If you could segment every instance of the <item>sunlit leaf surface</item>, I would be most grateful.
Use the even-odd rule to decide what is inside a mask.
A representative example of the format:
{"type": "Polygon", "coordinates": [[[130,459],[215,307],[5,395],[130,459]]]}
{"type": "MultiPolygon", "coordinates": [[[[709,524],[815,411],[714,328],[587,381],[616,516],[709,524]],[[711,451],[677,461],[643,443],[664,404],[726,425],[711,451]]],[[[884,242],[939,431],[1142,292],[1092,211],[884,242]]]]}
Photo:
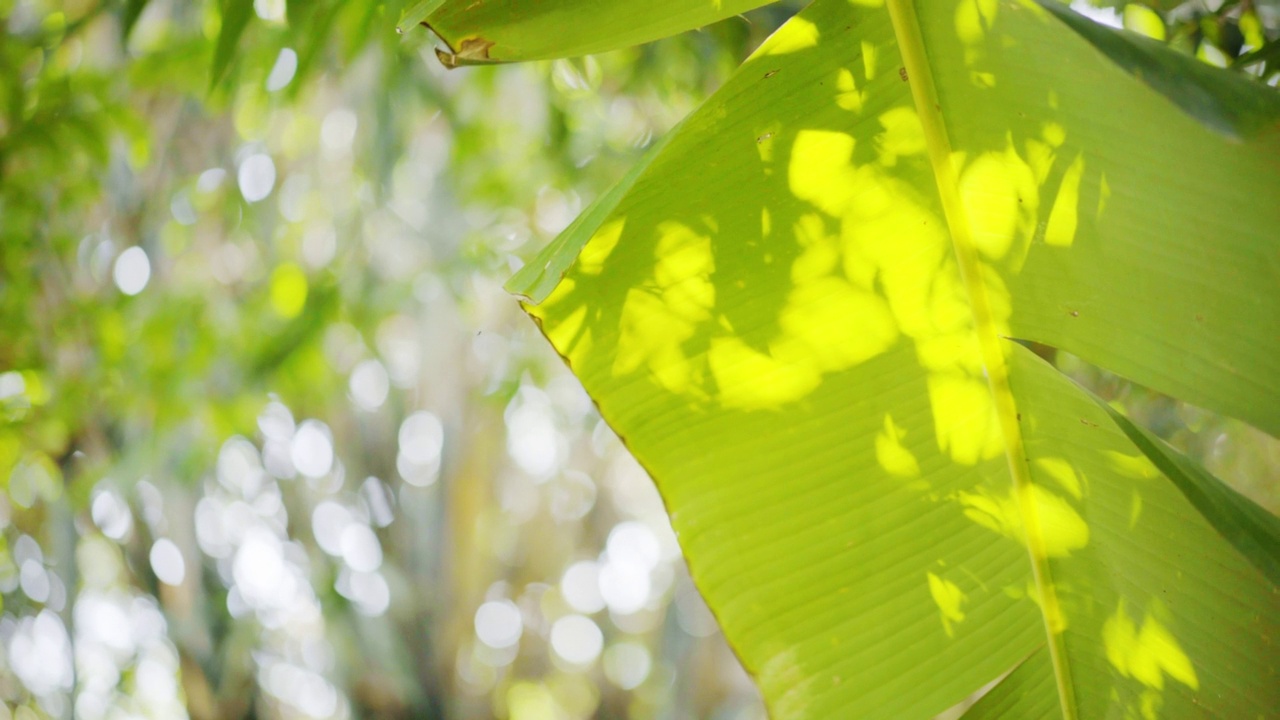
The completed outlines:
{"type": "MultiPolygon", "coordinates": [[[[1039,708],[1028,717],[1256,717],[1280,707],[1279,594],[1265,575],[1267,525],[1242,498],[1214,505],[1217,518],[1161,473],[1163,448],[1140,442],[1097,401],[1011,337],[1057,347],[1167,393],[1280,432],[1280,348],[1275,229],[1280,226],[1280,135],[1265,131],[1243,141],[1213,131],[1107,58],[1059,19],[1033,4],[994,0],[922,3],[919,18],[907,2],[820,0],[785,26],[614,195],[607,197],[514,283],[533,315],[662,491],[695,578],[777,717],[932,717],[1011,672],[985,707],[1039,708]],[[1258,532],[1227,538],[1216,529],[1250,521],[1258,532]]],[[[1196,483],[1219,482],[1197,469],[1196,483]]]]}

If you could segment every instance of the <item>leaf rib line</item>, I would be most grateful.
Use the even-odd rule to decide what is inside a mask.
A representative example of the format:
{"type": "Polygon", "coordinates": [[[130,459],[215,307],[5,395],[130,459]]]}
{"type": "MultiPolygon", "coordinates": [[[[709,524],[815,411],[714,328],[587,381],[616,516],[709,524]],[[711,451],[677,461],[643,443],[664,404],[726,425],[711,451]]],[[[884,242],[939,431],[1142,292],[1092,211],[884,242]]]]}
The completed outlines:
{"type": "Polygon", "coordinates": [[[971,305],[983,363],[1003,438],[1016,501],[1022,518],[1061,708],[1064,720],[1078,720],[1074,692],[1062,634],[1062,613],[1051,576],[1043,533],[1032,495],[1032,479],[1018,417],[1017,404],[1010,385],[1001,336],[993,316],[972,231],[960,198],[958,179],[952,160],[952,151],[935,86],[921,28],[913,0],[886,0],[891,20],[901,53],[911,94],[922,126],[941,201],[963,283],[971,305]]]}

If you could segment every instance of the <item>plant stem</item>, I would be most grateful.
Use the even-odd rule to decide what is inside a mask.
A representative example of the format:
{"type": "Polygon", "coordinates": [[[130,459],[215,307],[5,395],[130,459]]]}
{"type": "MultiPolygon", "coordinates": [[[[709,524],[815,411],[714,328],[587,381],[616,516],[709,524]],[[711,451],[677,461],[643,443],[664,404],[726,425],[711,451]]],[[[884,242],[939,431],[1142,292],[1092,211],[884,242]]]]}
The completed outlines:
{"type": "Polygon", "coordinates": [[[912,0],[886,0],[937,183],[940,199],[953,242],[953,248],[972,311],[988,385],[993,397],[1013,486],[1013,493],[1021,515],[1064,720],[1077,720],[1075,698],[1062,635],[1063,618],[1052,580],[1042,531],[1033,495],[1033,484],[1020,426],[1016,400],[1010,387],[1004,349],[1007,341],[1000,336],[982,276],[983,268],[959,192],[958,175],[952,161],[953,154],[936,90],[921,28],[912,0]]]}

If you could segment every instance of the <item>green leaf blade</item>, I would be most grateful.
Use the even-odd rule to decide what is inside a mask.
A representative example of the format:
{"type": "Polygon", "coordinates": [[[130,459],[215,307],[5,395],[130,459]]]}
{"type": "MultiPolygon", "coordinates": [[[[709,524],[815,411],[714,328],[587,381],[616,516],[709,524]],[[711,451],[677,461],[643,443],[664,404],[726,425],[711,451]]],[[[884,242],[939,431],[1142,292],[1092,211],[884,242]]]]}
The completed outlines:
{"type": "Polygon", "coordinates": [[[479,3],[469,0],[425,0],[413,6],[404,19],[427,24],[448,45],[449,53],[441,53],[441,59],[449,66],[573,57],[641,44],[706,25],[769,3],[774,0],[659,0],[647,3],[603,2],[595,0],[495,0],[479,3]]]}
{"type": "MultiPolygon", "coordinates": [[[[1256,390],[1271,371],[1254,353],[1271,339],[1250,325],[1238,339],[1217,328],[1206,339],[1181,337],[1168,311],[1140,293],[1118,296],[1095,284],[1085,266],[1119,254],[1156,254],[1145,269],[1155,277],[1176,275],[1176,252],[1154,253],[1151,232],[1138,233],[1136,250],[1080,222],[1067,247],[1045,241],[1063,231],[1055,211],[1079,156],[1108,158],[1110,201],[1131,225],[1148,184],[1177,190],[1177,178],[1121,173],[1151,152],[1134,134],[1121,134],[1084,83],[1105,76],[1109,98],[1134,92],[1131,79],[1049,15],[1017,3],[997,4],[1001,18],[964,15],[980,3],[930,4],[921,19],[927,62],[905,61],[886,9],[820,0],[778,32],[632,176],[517,280],[530,312],[662,492],[695,579],[776,717],[932,717],[1003,676],[1038,649],[1052,647],[1048,706],[1067,718],[1138,715],[1155,706],[1172,717],[1253,716],[1278,703],[1276,588],[1219,529],[1247,521],[1249,505],[1228,505],[1216,520],[1182,491],[1090,396],[1008,338],[1038,327],[1055,339],[1099,348],[1108,364],[1191,388],[1204,381],[1130,338],[1148,332],[1160,343],[1244,367],[1205,391],[1222,407],[1259,417],[1256,390]],[[1010,39],[1037,38],[1085,64],[1084,79],[991,52],[1010,39]],[[931,148],[944,133],[923,121],[913,86],[935,71],[939,112],[951,147],[931,148]],[[1070,332],[1071,310],[1097,312],[1093,325],[1070,332]],[[1061,309],[1053,294],[1073,299],[1057,324],[1043,320],[1061,309]],[[1072,271],[1050,274],[1045,257],[1072,271]]],[[[1227,143],[1146,90],[1138,108],[1221,150],[1227,143]]],[[[1202,282],[1178,290],[1222,308],[1233,292],[1253,292],[1265,266],[1222,294],[1202,282]]],[[[1236,185],[1267,179],[1265,163],[1240,156],[1236,185]]],[[[1182,253],[1197,247],[1191,227],[1164,239],[1182,253]]],[[[1248,199],[1237,207],[1248,224],[1269,211],[1248,199]]],[[[1265,246],[1249,236],[1231,263],[1265,246]]],[[[1174,193],[1159,208],[1176,214],[1184,196],[1174,193]]]]}

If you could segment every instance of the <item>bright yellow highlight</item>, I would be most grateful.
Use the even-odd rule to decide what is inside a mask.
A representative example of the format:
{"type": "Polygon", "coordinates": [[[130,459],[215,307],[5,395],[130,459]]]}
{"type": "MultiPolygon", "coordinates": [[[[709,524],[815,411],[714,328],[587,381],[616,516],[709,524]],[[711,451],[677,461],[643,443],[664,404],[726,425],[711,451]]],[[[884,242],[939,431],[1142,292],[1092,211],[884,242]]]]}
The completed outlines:
{"type": "Polygon", "coordinates": [[[1037,186],[1043,186],[1053,166],[1056,151],[1054,146],[1049,142],[1035,139],[1029,139],[1025,142],[1026,160],[1033,173],[1037,186]]]}
{"type": "Polygon", "coordinates": [[[712,342],[707,360],[717,385],[722,406],[741,409],[762,409],[797,400],[816,389],[823,374],[848,368],[886,351],[895,343],[898,336],[897,327],[883,299],[840,278],[827,276],[794,287],[779,317],[780,335],[770,343],[767,351],[749,346],[737,338],[716,338],[712,342]]]}
{"type": "Polygon", "coordinates": [[[1055,122],[1046,122],[1042,127],[1041,136],[1046,143],[1053,148],[1059,148],[1065,141],[1066,137],[1065,128],[1061,125],[1055,122]]]}
{"type": "Polygon", "coordinates": [[[997,0],[961,0],[957,8],[955,18],[955,25],[958,37],[967,45],[981,43],[984,39],[988,28],[993,24],[998,8],[997,0]]]}
{"type": "Polygon", "coordinates": [[[1123,9],[1122,21],[1125,28],[1149,37],[1162,41],[1166,39],[1167,29],[1161,17],[1152,9],[1136,3],[1131,3],[1123,9]]]}
{"type": "Polygon", "coordinates": [[[563,714],[547,686],[530,682],[517,682],[510,687],[505,695],[509,720],[558,720],[563,714]]]}
{"type": "Polygon", "coordinates": [[[1035,177],[1030,167],[1010,145],[1006,151],[986,153],[976,158],[964,169],[959,182],[959,195],[973,233],[973,243],[982,255],[989,260],[998,260],[1006,255],[1016,238],[1028,239],[1034,228],[1038,197],[1035,177]]]}
{"type": "Polygon", "coordinates": [[[864,93],[859,91],[853,72],[847,69],[841,69],[837,75],[836,86],[838,93],[836,97],[836,104],[843,109],[853,112],[860,112],[865,100],[864,93]]]}
{"type": "Polygon", "coordinates": [[[957,585],[930,572],[927,576],[930,593],[941,614],[941,618],[944,629],[948,636],[954,636],[953,623],[958,623],[964,620],[965,614],[961,609],[967,598],[957,585]]]}
{"type": "Polygon", "coordinates": [[[680,393],[692,390],[694,370],[682,346],[710,316],[710,310],[715,304],[715,289],[709,277],[714,270],[714,257],[710,239],[677,222],[663,222],[658,229],[660,234],[655,253],[654,288],[644,287],[630,290],[621,314],[617,355],[613,368],[614,375],[630,373],[646,363],[658,382],[672,392],[680,393]]]}
{"type": "Polygon", "coordinates": [[[1052,479],[1056,484],[1077,500],[1082,499],[1082,490],[1080,477],[1075,470],[1066,460],[1059,458],[1041,458],[1036,460],[1034,464],[1040,472],[1052,479]]]}
{"type": "MultiPolygon", "coordinates": [[[[959,0],[956,7],[955,16],[956,36],[965,45],[964,54],[966,64],[973,67],[983,58],[987,32],[992,26],[998,10],[998,0],[959,0]]],[[[992,73],[971,71],[970,76],[973,83],[978,87],[993,87],[995,82],[995,77],[992,73]]]]}
{"type": "Polygon", "coordinates": [[[852,193],[852,168],[850,163],[855,147],[854,138],[848,134],[831,131],[803,130],[797,133],[791,152],[788,180],[791,192],[798,198],[809,202],[830,215],[837,216],[842,215],[852,193]]]}
{"type": "Polygon", "coordinates": [[[736,337],[721,337],[713,340],[708,354],[708,363],[717,383],[720,403],[726,408],[752,410],[776,407],[799,399],[816,389],[822,377],[814,364],[790,362],[752,348],[736,337]]]}
{"type": "Polygon", "coordinates": [[[1256,11],[1251,11],[1247,10],[1241,14],[1239,21],[1239,28],[1245,39],[1245,43],[1255,48],[1262,48],[1267,42],[1263,27],[1256,11]]]}
{"type": "Polygon", "coordinates": [[[287,319],[291,319],[299,315],[305,306],[308,292],[308,283],[305,273],[296,265],[292,263],[283,263],[274,270],[271,277],[269,294],[271,307],[280,316],[287,319]]]}
{"type": "Polygon", "coordinates": [[[833,372],[853,366],[888,350],[898,338],[897,326],[884,300],[872,293],[857,287],[840,278],[828,277],[798,286],[792,290],[780,315],[779,324],[785,335],[774,343],[775,354],[801,364],[812,364],[821,372],[833,372]]]}
{"type": "Polygon", "coordinates": [[[1037,485],[1031,485],[1031,494],[1040,524],[1040,529],[1043,536],[1045,554],[1050,557],[1066,557],[1073,551],[1084,547],[1089,543],[1090,532],[1086,522],[1069,502],[1037,485]]]}
{"type": "MultiPolygon", "coordinates": [[[[1049,557],[1066,557],[1072,552],[1088,545],[1090,535],[1089,528],[1084,520],[1069,502],[1038,485],[1030,485],[1030,498],[1039,518],[1045,555],[1049,557]]],[[[1026,543],[1021,512],[1011,493],[998,495],[984,489],[974,493],[960,493],[958,497],[966,516],[976,523],[1022,543],[1026,543]]]]}
{"type": "Polygon", "coordinates": [[[715,289],[709,277],[714,270],[714,257],[709,237],[697,234],[682,224],[675,222],[664,222],[659,227],[660,238],[657,245],[654,277],[658,286],[663,289],[664,303],[682,318],[706,318],[706,311],[715,303],[715,289]]]}
{"type": "Polygon", "coordinates": [[[759,51],[760,55],[780,55],[792,53],[809,48],[816,47],[820,39],[820,32],[816,25],[803,17],[796,16],[792,18],[767,41],[763,44],[759,51]]]}
{"type": "MultiPolygon", "coordinates": [[[[973,331],[973,319],[968,306],[964,287],[952,262],[948,259],[942,272],[938,272],[927,297],[930,326],[930,332],[917,334],[917,354],[923,366],[930,370],[944,372],[959,371],[976,378],[982,374],[981,348],[973,331]]],[[[1002,329],[1008,313],[998,315],[1002,329]]]]}
{"type": "Polygon", "coordinates": [[[1145,480],[1160,477],[1162,474],[1149,458],[1144,455],[1130,455],[1114,451],[1106,451],[1109,466],[1117,472],[1126,477],[1145,480]]]}
{"type": "Polygon", "coordinates": [[[680,345],[695,333],[695,323],[674,313],[660,298],[645,290],[633,289],[628,292],[620,321],[618,351],[613,367],[614,375],[627,374],[646,364],[657,382],[674,393],[681,393],[690,389],[691,367],[680,345]]]}
{"type": "Polygon", "coordinates": [[[1084,169],[1084,159],[1081,155],[1072,164],[1065,173],[1050,215],[1044,238],[1046,243],[1053,246],[1069,247],[1073,244],[1076,234],[1078,218],[1079,188],[1084,169]]]}
{"type": "Polygon", "coordinates": [[[882,468],[891,475],[903,478],[917,477],[921,472],[916,458],[902,443],[902,438],[906,435],[906,430],[895,422],[890,414],[886,414],[884,420],[884,429],[876,435],[875,444],[877,461],[882,468]]]}
{"type": "Polygon", "coordinates": [[[928,391],[933,413],[938,446],[956,462],[963,465],[974,465],[981,461],[1002,455],[1004,445],[994,404],[988,387],[982,379],[954,373],[935,373],[928,378],[928,391]]]}
{"type": "Polygon", "coordinates": [[[605,263],[617,245],[625,225],[625,218],[619,218],[610,221],[601,226],[583,248],[579,254],[576,266],[577,272],[584,275],[598,275],[603,269],[605,263]]]}
{"type": "Polygon", "coordinates": [[[1103,634],[1108,660],[1124,677],[1132,678],[1153,689],[1163,690],[1166,675],[1194,690],[1199,688],[1198,677],[1190,660],[1173,635],[1149,613],[1145,614],[1140,630],[1129,616],[1122,598],[1115,614],[1104,624],[1103,634]]]}
{"type": "Polygon", "coordinates": [[[940,221],[925,209],[911,201],[912,193],[904,183],[888,177],[877,166],[864,166],[849,174],[852,183],[847,191],[847,211],[842,218],[841,234],[845,249],[844,273],[854,282],[868,282],[867,271],[873,269],[902,331],[913,338],[927,337],[937,332],[935,320],[935,282],[943,267],[947,251],[947,239],[940,221]]]}
{"type": "Polygon", "coordinates": [[[899,157],[924,154],[926,148],[923,132],[918,116],[912,108],[899,107],[888,111],[879,116],[879,121],[884,130],[876,139],[881,163],[887,167],[893,167],[899,157]]]}
{"type": "MultiPolygon", "coordinates": [[[[791,271],[791,280],[797,285],[828,275],[838,266],[840,259],[840,250],[837,240],[827,233],[826,224],[822,217],[814,212],[801,217],[796,223],[793,230],[796,241],[803,250],[793,263],[791,271]]],[[[870,281],[859,284],[865,287],[870,285],[870,281]]]]}
{"type": "MultiPolygon", "coordinates": [[[[547,338],[558,348],[562,348],[576,356],[580,356],[590,348],[590,331],[583,328],[587,315],[587,307],[583,305],[576,308],[560,322],[549,328],[545,328],[547,338]]],[[[572,281],[565,281],[566,284],[572,285],[572,281]]]]}

